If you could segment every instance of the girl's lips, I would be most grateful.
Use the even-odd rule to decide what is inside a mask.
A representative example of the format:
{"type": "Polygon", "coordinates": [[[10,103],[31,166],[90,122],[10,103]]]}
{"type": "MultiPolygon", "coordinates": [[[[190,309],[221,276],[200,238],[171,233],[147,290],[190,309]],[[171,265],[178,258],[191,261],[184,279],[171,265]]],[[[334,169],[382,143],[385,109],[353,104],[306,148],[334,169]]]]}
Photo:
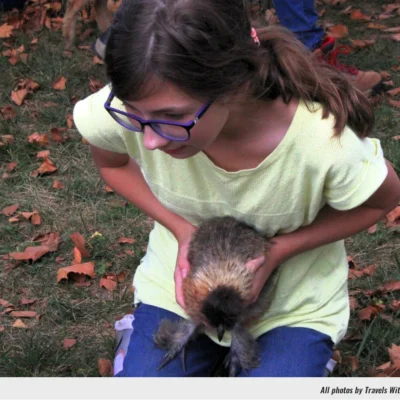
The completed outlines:
{"type": "Polygon", "coordinates": [[[165,153],[173,155],[174,154],[179,153],[182,149],[183,151],[184,146],[182,146],[176,149],[170,150],[164,150],[165,153]]]}

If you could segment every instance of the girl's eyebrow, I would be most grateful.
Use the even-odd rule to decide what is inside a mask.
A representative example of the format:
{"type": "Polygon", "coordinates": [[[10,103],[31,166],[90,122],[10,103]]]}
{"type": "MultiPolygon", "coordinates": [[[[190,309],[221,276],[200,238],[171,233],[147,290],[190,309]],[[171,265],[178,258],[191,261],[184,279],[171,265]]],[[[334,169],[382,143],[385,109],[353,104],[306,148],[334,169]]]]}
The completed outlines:
{"type": "MultiPolygon", "coordinates": [[[[151,111],[150,114],[172,113],[174,112],[177,113],[189,113],[193,112],[193,108],[188,106],[184,106],[180,107],[179,106],[177,107],[167,107],[151,111]]],[[[138,110],[134,106],[126,102],[124,104],[135,110],[138,110]]]]}

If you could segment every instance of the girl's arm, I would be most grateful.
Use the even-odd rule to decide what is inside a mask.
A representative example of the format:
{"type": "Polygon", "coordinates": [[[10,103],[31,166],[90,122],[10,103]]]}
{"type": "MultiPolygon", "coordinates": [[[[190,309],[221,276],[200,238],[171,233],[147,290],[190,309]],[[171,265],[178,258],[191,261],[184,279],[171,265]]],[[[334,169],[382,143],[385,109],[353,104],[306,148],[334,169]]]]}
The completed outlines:
{"type": "Polygon", "coordinates": [[[314,221],[309,225],[298,229],[290,233],[278,235],[270,240],[271,245],[265,258],[265,263],[255,266],[256,274],[254,281],[253,299],[254,301],[257,297],[269,276],[275,268],[285,261],[299,254],[327,244],[347,238],[368,228],[375,224],[397,206],[400,200],[400,181],[390,163],[386,161],[388,169],[387,177],[377,191],[366,201],[361,205],[353,209],[346,211],[339,211],[334,209],[329,206],[325,206],[319,213],[314,221]]]}
{"type": "Polygon", "coordinates": [[[183,218],[165,208],[153,194],[144,178],[139,166],[128,154],[123,154],[109,151],[90,145],[92,156],[97,167],[103,179],[113,190],[147,215],[164,226],[174,234],[178,242],[183,239],[194,230],[193,226],[183,218]]]}

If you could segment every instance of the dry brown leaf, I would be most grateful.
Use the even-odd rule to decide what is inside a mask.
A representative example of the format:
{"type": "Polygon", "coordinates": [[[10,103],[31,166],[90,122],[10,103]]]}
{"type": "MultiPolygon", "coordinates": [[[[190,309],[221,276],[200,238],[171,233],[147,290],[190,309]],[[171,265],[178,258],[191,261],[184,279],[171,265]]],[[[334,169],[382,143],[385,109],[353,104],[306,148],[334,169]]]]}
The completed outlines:
{"type": "Polygon", "coordinates": [[[60,238],[58,232],[51,232],[43,235],[41,235],[37,237],[32,241],[37,242],[41,242],[42,245],[48,247],[51,252],[57,251],[60,242],[60,238]]]}
{"type": "Polygon", "coordinates": [[[66,78],[62,76],[60,76],[53,82],[52,87],[55,90],[60,90],[58,91],[65,90],[66,86],[66,82],[67,82],[66,78]]]}
{"type": "Polygon", "coordinates": [[[41,150],[43,151],[39,151],[36,156],[38,158],[45,158],[49,157],[50,153],[50,151],[48,150],[41,150]]]}
{"type": "Polygon", "coordinates": [[[372,234],[376,233],[377,229],[377,224],[374,225],[369,228],[368,228],[367,232],[370,234],[372,234]]]}
{"type": "Polygon", "coordinates": [[[116,277],[119,283],[122,283],[124,280],[127,274],[125,271],[121,271],[120,273],[116,275],[116,277]]]}
{"type": "Polygon", "coordinates": [[[371,17],[365,14],[359,9],[353,9],[350,14],[350,18],[351,20],[366,21],[370,21],[371,19],[371,17]]]}
{"type": "Polygon", "coordinates": [[[3,332],[5,329],[6,328],[2,325],[0,325],[0,332],[3,332]]]}
{"type": "Polygon", "coordinates": [[[376,41],[374,40],[361,40],[357,39],[355,40],[351,40],[351,46],[356,49],[357,48],[365,48],[374,45],[376,41]]]}
{"type": "Polygon", "coordinates": [[[391,364],[390,360],[389,362],[383,364],[377,367],[376,366],[376,370],[380,370],[384,371],[388,368],[389,368],[391,364]]]}
{"type": "Polygon", "coordinates": [[[80,233],[76,232],[75,232],[70,235],[70,239],[74,242],[75,245],[79,250],[82,255],[82,257],[86,257],[85,258],[90,256],[90,254],[86,248],[85,250],[85,240],[83,236],[80,233]]]}
{"type": "Polygon", "coordinates": [[[49,247],[45,246],[41,245],[43,246],[37,246],[27,247],[24,252],[9,253],[10,258],[21,261],[27,261],[32,260],[32,262],[34,262],[50,251],[49,247]]]}
{"type": "Polygon", "coordinates": [[[75,339],[66,338],[63,342],[63,346],[64,350],[66,350],[74,346],[77,342],[77,340],[75,339]]]}
{"type": "Polygon", "coordinates": [[[1,212],[1,214],[4,214],[6,216],[10,216],[14,214],[17,210],[19,208],[19,204],[15,204],[4,208],[1,212]]]}
{"type": "Polygon", "coordinates": [[[28,141],[29,143],[33,143],[41,145],[48,145],[49,143],[49,139],[47,134],[40,134],[37,132],[34,133],[28,136],[28,141]]]}
{"type": "Polygon", "coordinates": [[[371,29],[383,30],[387,28],[387,26],[382,24],[377,24],[372,22],[367,25],[367,26],[370,30],[371,29]]]}
{"type": "Polygon", "coordinates": [[[117,285],[117,284],[114,280],[110,279],[109,279],[102,277],[100,280],[99,286],[100,288],[103,287],[110,291],[114,291],[116,289],[117,285]]]}
{"type": "Polygon", "coordinates": [[[100,376],[105,377],[113,376],[113,367],[111,361],[107,359],[99,358],[98,361],[98,369],[100,376]]]}
{"type": "Polygon", "coordinates": [[[392,28],[388,28],[384,30],[384,32],[395,33],[400,33],[400,27],[390,27],[392,28]]]}
{"type": "Polygon", "coordinates": [[[33,303],[37,302],[37,299],[36,298],[32,299],[25,298],[23,297],[20,302],[21,305],[28,305],[35,304],[33,303]]]}
{"type": "Polygon", "coordinates": [[[17,164],[16,162],[10,162],[12,163],[8,163],[7,165],[7,169],[10,173],[11,172],[16,168],[17,164]]]}
{"type": "Polygon", "coordinates": [[[12,106],[13,105],[7,105],[0,108],[0,118],[6,120],[10,120],[15,118],[16,116],[16,112],[12,106]]]}
{"type": "Polygon", "coordinates": [[[59,282],[64,279],[68,279],[69,275],[70,274],[74,275],[75,274],[81,274],[91,277],[89,278],[94,278],[95,274],[94,266],[94,262],[88,262],[86,263],[73,265],[68,267],[60,268],[57,273],[57,282],[59,282]]]}
{"type": "Polygon", "coordinates": [[[397,42],[400,42],[400,33],[398,33],[396,34],[391,36],[391,39],[397,42]]]}
{"type": "Polygon", "coordinates": [[[391,307],[391,308],[393,311],[397,311],[400,310],[400,300],[392,300],[391,307]]]}
{"type": "Polygon", "coordinates": [[[340,10],[339,15],[346,15],[351,13],[352,7],[353,6],[349,6],[347,7],[341,11],[340,10]]]}
{"type": "Polygon", "coordinates": [[[400,87],[393,89],[386,92],[388,95],[392,96],[392,97],[397,95],[400,94],[400,87]]]}
{"type": "Polygon", "coordinates": [[[0,26],[0,39],[8,38],[8,37],[12,36],[12,32],[14,28],[12,25],[9,25],[6,23],[0,26]]]}
{"type": "Polygon", "coordinates": [[[57,180],[54,180],[52,187],[55,189],[63,189],[65,188],[61,181],[57,180]]]}
{"type": "Polygon", "coordinates": [[[132,238],[122,237],[118,240],[118,243],[123,244],[127,244],[125,243],[132,244],[136,243],[136,240],[132,238]]]}
{"type": "Polygon", "coordinates": [[[21,319],[17,319],[12,326],[13,327],[17,328],[21,328],[25,329],[29,327],[28,326],[24,324],[24,323],[21,319]]]}
{"type": "Polygon", "coordinates": [[[92,64],[93,63],[94,65],[98,64],[99,65],[103,65],[104,63],[104,61],[100,59],[100,58],[95,55],[93,58],[92,64]]]}
{"type": "Polygon", "coordinates": [[[57,128],[52,128],[51,130],[51,134],[54,141],[58,143],[64,143],[65,141],[65,139],[61,132],[61,130],[57,128]]]}
{"type": "Polygon", "coordinates": [[[398,346],[394,344],[392,344],[391,348],[388,348],[389,356],[391,361],[394,365],[396,368],[400,368],[400,346],[398,346]]]}
{"type": "Polygon", "coordinates": [[[385,292],[389,292],[396,291],[400,290],[400,281],[390,281],[383,284],[381,289],[385,292]]]}
{"type": "Polygon", "coordinates": [[[388,222],[393,223],[398,219],[400,218],[400,206],[397,206],[396,208],[391,211],[391,212],[386,215],[386,218],[388,222]]]}
{"type": "Polygon", "coordinates": [[[73,128],[73,115],[71,114],[69,114],[66,116],[67,126],[69,129],[73,128]]]}
{"type": "Polygon", "coordinates": [[[360,320],[370,320],[372,316],[377,314],[381,312],[385,307],[382,305],[371,305],[359,311],[359,314],[360,320]]]}
{"type": "Polygon", "coordinates": [[[29,93],[28,89],[24,88],[16,91],[12,91],[11,95],[11,99],[16,105],[21,106],[24,100],[28,94],[29,93]]]}
{"type": "Polygon", "coordinates": [[[82,262],[82,255],[78,248],[76,247],[74,247],[73,251],[74,257],[73,264],[81,264],[82,262]]]}
{"type": "Polygon", "coordinates": [[[6,300],[2,299],[0,299],[0,305],[4,307],[5,308],[9,308],[14,307],[14,305],[10,303],[6,300]]]}
{"type": "Polygon", "coordinates": [[[35,318],[37,315],[37,313],[33,311],[13,311],[9,314],[13,317],[20,318],[35,318]]]}
{"type": "Polygon", "coordinates": [[[349,298],[350,308],[351,310],[355,310],[355,309],[359,308],[359,304],[356,298],[352,297],[349,298]]]}
{"type": "Polygon", "coordinates": [[[89,77],[89,88],[92,93],[94,93],[100,90],[104,85],[98,80],[92,77],[89,77]]]}
{"type": "Polygon", "coordinates": [[[105,187],[105,191],[109,193],[114,193],[114,190],[110,187],[107,185],[105,187]]]}
{"type": "Polygon", "coordinates": [[[31,223],[34,225],[40,225],[41,223],[41,218],[38,212],[36,212],[32,215],[31,219],[31,223]]]}
{"type": "Polygon", "coordinates": [[[46,174],[54,172],[58,169],[50,159],[46,158],[41,164],[37,170],[35,171],[39,174],[46,174]]]}
{"type": "Polygon", "coordinates": [[[125,253],[130,256],[134,256],[134,251],[132,250],[125,250],[125,253]]]}
{"type": "Polygon", "coordinates": [[[16,216],[9,219],[10,224],[11,223],[19,222],[20,221],[18,216],[16,216]]]}
{"type": "Polygon", "coordinates": [[[329,26],[328,31],[333,37],[338,39],[343,38],[348,36],[348,30],[347,26],[339,24],[337,25],[329,26]]]}

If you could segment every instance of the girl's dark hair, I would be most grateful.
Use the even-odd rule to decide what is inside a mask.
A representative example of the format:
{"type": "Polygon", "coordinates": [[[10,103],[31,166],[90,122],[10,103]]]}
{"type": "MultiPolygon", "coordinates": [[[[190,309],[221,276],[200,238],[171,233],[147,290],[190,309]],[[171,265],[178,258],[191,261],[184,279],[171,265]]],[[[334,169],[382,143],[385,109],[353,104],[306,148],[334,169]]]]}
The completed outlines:
{"type": "Polygon", "coordinates": [[[247,0],[124,0],[116,15],[107,46],[105,59],[107,70],[115,95],[122,100],[136,100],[146,95],[151,77],[171,82],[187,93],[197,98],[214,100],[223,99],[246,90],[254,98],[272,100],[280,96],[287,103],[292,97],[322,103],[324,119],[331,113],[335,116],[335,133],[339,135],[347,123],[361,137],[369,136],[375,119],[372,106],[366,97],[351,85],[343,75],[324,62],[320,62],[290,31],[278,26],[265,27],[256,29],[262,46],[257,46],[250,34],[251,24],[248,14],[247,0]]]}

